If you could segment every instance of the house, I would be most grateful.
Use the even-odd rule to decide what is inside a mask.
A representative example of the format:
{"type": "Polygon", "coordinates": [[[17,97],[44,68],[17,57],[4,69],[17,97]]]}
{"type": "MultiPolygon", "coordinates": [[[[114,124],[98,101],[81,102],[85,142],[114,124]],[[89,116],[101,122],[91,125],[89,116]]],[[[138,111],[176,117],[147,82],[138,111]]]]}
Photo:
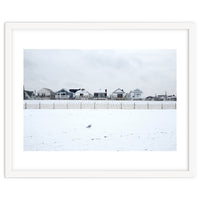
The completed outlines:
{"type": "Polygon", "coordinates": [[[94,99],[99,100],[103,100],[107,99],[107,89],[103,90],[100,89],[94,93],[94,99]]]}
{"type": "Polygon", "coordinates": [[[154,97],[152,96],[148,96],[144,99],[147,101],[154,101],[154,97]]]}
{"type": "Polygon", "coordinates": [[[167,99],[167,95],[166,94],[164,95],[156,95],[155,98],[156,101],[166,101],[167,99]]]}
{"type": "Polygon", "coordinates": [[[72,99],[73,97],[73,93],[66,90],[67,89],[62,89],[58,91],[57,91],[55,95],[55,99],[72,99]]]}
{"type": "Polygon", "coordinates": [[[55,94],[51,89],[45,88],[43,88],[37,91],[37,98],[42,99],[54,99],[55,98],[55,94]]]}
{"type": "Polygon", "coordinates": [[[82,89],[69,89],[69,92],[71,92],[73,96],[73,100],[75,97],[75,93],[80,90],[82,89]]]}
{"type": "Polygon", "coordinates": [[[133,91],[134,95],[134,100],[142,100],[142,93],[144,92],[140,91],[142,90],[136,89],[133,91]]]}
{"type": "Polygon", "coordinates": [[[111,95],[111,99],[116,100],[121,100],[125,99],[126,95],[127,94],[123,91],[124,90],[119,88],[115,90],[111,95]]]}
{"type": "Polygon", "coordinates": [[[32,91],[24,90],[24,99],[26,100],[30,100],[35,98],[35,95],[34,91],[32,91]]]}
{"type": "Polygon", "coordinates": [[[166,91],[164,95],[155,95],[154,100],[157,101],[166,101],[167,99],[167,93],[166,91]]]}
{"type": "Polygon", "coordinates": [[[76,93],[75,91],[74,98],[79,100],[82,99],[91,99],[92,98],[92,94],[90,94],[87,90],[83,89],[78,90],[76,93]]]}
{"type": "Polygon", "coordinates": [[[168,101],[176,101],[177,99],[178,98],[174,95],[169,95],[167,98],[168,101]]]}
{"type": "Polygon", "coordinates": [[[128,100],[142,100],[142,91],[138,89],[136,89],[134,90],[129,92],[126,97],[127,97],[128,100]]]}
{"type": "Polygon", "coordinates": [[[165,95],[157,95],[156,97],[155,95],[155,100],[158,101],[163,101],[167,100],[167,96],[165,95]]]}

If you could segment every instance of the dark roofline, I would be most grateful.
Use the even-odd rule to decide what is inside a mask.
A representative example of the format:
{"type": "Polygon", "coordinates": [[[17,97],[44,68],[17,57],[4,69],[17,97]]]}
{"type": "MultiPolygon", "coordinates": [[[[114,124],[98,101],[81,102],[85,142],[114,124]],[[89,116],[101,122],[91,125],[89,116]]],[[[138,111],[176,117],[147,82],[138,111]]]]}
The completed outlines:
{"type": "Polygon", "coordinates": [[[114,93],[118,90],[120,90],[124,93],[125,93],[123,89],[119,88],[118,88],[112,92],[114,93]]]}

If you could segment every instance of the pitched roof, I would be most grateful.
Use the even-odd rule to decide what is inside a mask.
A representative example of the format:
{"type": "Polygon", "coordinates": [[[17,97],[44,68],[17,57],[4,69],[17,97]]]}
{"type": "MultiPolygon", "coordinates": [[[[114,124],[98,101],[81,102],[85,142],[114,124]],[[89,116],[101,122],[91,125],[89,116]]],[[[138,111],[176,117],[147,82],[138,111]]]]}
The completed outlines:
{"type": "Polygon", "coordinates": [[[70,92],[75,93],[81,89],[69,89],[70,92]]]}
{"type": "Polygon", "coordinates": [[[88,91],[84,89],[81,89],[79,90],[74,94],[84,93],[85,95],[86,93],[90,95],[91,95],[88,91]]]}
{"type": "Polygon", "coordinates": [[[47,88],[41,88],[47,90],[51,92],[53,92],[51,89],[47,88]]]}
{"type": "Polygon", "coordinates": [[[55,93],[64,92],[69,92],[65,89],[63,88],[61,89],[55,93]]]}
{"type": "Polygon", "coordinates": [[[138,89],[134,89],[136,90],[132,90],[128,93],[142,93],[142,91],[138,89]]]}
{"type": "Polygon", "coordinates": [[[135,89],[134,92],[143,92],[139,89],[135,89]]]}
{"type": "Polygon", "coordinates": [[[100,89],[95,92],[93,93],[106,93],[106,91],[101,89],[100,89]]]}
{"type": "Polygon", "coordinates": [[[40,92],[42,90],[46,90],[50,92],[50,93],[54,93],[51,89],[47,88],[43,88],[37,91],[40,92]]]}
{"type": "Polygon", "coordinates": [[[35,94],[33,93],[35,92],[26,90],[24,91],[26,96],[29,98],[30,98],[35,94]]]}
{"type": "Polygon", "coordinates": [[[124,90],[119,88],[114,91],[112,92],[115,93],[119,93],[117,92],[124,93],[126,92],[122,91],[124,90]]]}

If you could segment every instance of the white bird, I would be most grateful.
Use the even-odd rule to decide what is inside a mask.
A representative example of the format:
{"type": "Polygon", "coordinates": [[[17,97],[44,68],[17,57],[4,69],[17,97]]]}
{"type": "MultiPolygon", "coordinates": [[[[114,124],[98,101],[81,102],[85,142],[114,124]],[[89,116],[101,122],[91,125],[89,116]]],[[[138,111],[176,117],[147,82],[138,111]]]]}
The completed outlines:
{"type": "Polygon", "coordinates": [[[87,128],[91,128],[92,124],[91,124],[86,127],[87,128]]]}

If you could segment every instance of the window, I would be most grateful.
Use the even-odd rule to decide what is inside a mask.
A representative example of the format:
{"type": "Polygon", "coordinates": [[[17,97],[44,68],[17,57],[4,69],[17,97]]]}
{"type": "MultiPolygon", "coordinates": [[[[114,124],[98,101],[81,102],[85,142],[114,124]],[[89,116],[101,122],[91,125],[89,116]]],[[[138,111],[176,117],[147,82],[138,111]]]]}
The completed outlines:
{"type": "Polygon", "coordinates": [[[117,94],[117,98],[122,98],[123,96],[123,94],[117,94]]]}

